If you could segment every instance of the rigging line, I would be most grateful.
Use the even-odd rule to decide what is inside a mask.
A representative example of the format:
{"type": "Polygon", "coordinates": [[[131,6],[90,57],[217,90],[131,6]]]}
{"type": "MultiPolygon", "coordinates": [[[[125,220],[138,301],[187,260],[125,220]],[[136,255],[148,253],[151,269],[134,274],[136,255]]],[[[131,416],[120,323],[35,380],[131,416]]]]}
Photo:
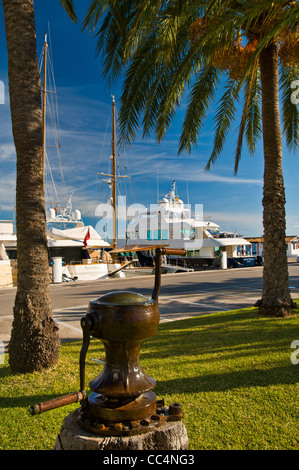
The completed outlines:
{"type": "Polygon", "coordinates": [[[53,188],[55,195],[56,199],[58,202],[59,208],[61,212],[61,210],[60,203],[57,191],[51,168],[48,157],[47,152],[45,152],[47,165],[48,165],[48,171],[49,171],[53,186],[53,188]]]}
{"type": "Polygon", "coordinates": [[[107,133],[110,119],[108,118],[105,131],[104,138],[102,145],[101,151],[99,156],[98,165],[98,172],[100,168],[100,164],[102,157],[103,151],[106,140],[107,133]]]}
{"type": "MultiPolygon", "coordinates": [[[[129,181],[130,186],[132,194],[132,197],[135,203],[136,203],[136,199],[135,195],[137,196],[139,200],[141,199],[139,190],[136,187],[136,181],[133,176],[129,181]]],[[[145,183],[148,188],[149,191],[154,199],[155,196],[151,188],[148,185],[146,177],[145,179],[145,183]]],[[[136,152],[135,154],[134,148],[130,148],[135,161],[137,159],[136,152]]],[[[143,183],[144,185],[144,182],[143,183]]]]}
{"type": "MultiPolygon", "coordinates": [[[[50,46],[48,49],[52,55],[49,55],[49,81],[54,84],[52,86],[55,91],[55,98],[51,94],[52,110],[51,116],[52,118],[52,128],[54,139],[57,143],[57,154],[59,165],[60,175],[62,183],[62,187],[64,191],[64,196],[65,202],[67,202],[69,194],[66,183],[63,170],[62,163],[60,148],[59,127],[59,112],[57,91],[56,87],[54,71],[53,60],[51,45],[51,37],[49,41],[50,46]]],[[[74,169],[71,161],[71,167],[73,175],[74,173],[74,169]]],[[[72,179],[72,185],[74,185],[75,178],[72,179]]],[[[82,199],[81,202],[82,205],[82,199]]],[[[85,206],[86,209],[86,203],[85,206]]]]}
{"type": "MultiPolygon", "coordinates": [[[[122,158],[121,162],[123,163],[124,167],[124,173],[130,176],[130,178],[128,181],[124,181],[125,186],[127,183],[129,183],[130,188],[132,196],[134,203],[136,203],[135,192],[133,186],[131,175],[131,172],[128,157],[126,152],[125,149],[122,153],[122,158]]],[[[116,107],[116,114],[118,120],[118,111],[116,107]]],[[[126,187],[126,193],[128,196],[127,186],[124,187],[126,187]]]]}
{"type": "Polygon", "coordinates": [[[159,170],[158,172],[159,168],[157,164],[157,205],[159,202],[159,170]]]}
{"type": "Polygon", "coordinates": [[[56,111],[56,120],[58,128],[59,128],[59,124],[60,120],[59,119],[59,115],[58,100],[56,84],[54,70],[54,62],[52,50],[51,35],[50,30],[50,26],[48,26],[49,35],[49,39],[48,56],[50,65],[49,70],[51,72],[51,76],[53,83],[53,89],[55,92],[55,97],[56,105],[55,109],[56,111]]]}
{"type": "Polygon", "coordinates": [[[187,202],[189,208],[189,191],[188,182],[188,178],[186,174],[186,178],[187,192],[187,202]]]}
{"type": "MultiPolygon", "coordinates": [[[[133,201],[136,203],[136,193],[138,193],[137,189],[136,191],[136,186],[134,182],[133,180],[132,182],[132,178],[130,178],[128,181],[128,182],[130,186],[131,193],[133,201]]],[[[124,153],[126,162],[126,166],[128,170],[127,174],[128,173],[131,176],[131,174],[132,174],[130,169],[129,160],[125,151],[124,153]]],[[[132,149],[131,149],[133,154],[134,154],[134,150],[132,149]]],[[[127,184],[127,181],[126,182],[127,184]]]]}
{"type": "Polygon", "coordinates": [[[64,197],[66,201],[67,199],[67,194],[65,180],[62,166],[60,150],[59,147],[60,147],[56,121],[53,109],[53,102],[52,105],[48,99],[47,98],[47,102],[50,118],[51,124],[51,128],[53,135],[54,141],[55,141],[57,145],[57,150],[56,148],[59,168],[59,171],[61,180],[62,188],[64,191],[64,197]]]}
{"type": "MultiPolygon", "coordinates": [[[[66,203],[68,198],[66,185],[63,171],[60,150],[60,145],[58,129],[59,124],[58,103],[57,92],[56,88],[54,72],[53,59],[51,47],[51,40],[50,35],[48,42],[50,47],[48,47],[47,54],[48,63],[47,74],[48,78],[49,88],[53,90],[50,96],[47,93],[47,107],[50,119],[51,125],[51,129],[54,141],[57,145],[57,155],[62,188],[64,195],[64,199],[66,203]]],[[[53,185],[55,185],[52,170],[51,168],[51,173],[53,185]]],[[[58,197],[56,186],[55,186],[55,190],[58,201],[60,200],[58,197]]],[[[50,162],[48,156],[48,163],[50,168],[50,162]]]]}
{"type": "MultiPolygon", "coordinates": [[[[67,202],[68,199],[67,188],[62,166],[62,162],[60,150],[60,145],[58,129],[59,125],[58,100],[54,73],[54,64],[52,52],[51,39],[51,35],[49,25],[48,27],[48,44],[49,44],[47,57],[48,59],[48,67],[47,74],[50,87],[53,88],[54,92],[47,96],[47,105],[50,112],[50,118],[52,134],[54,138],[54,141],[58,143],[57,150],[57,154],[59,165],[60,177],[62,182],[61,187],[64,194],[65,201],[67,202]]],[[[48,164],[51,174],[53,185],[60,208],[60,201],[58,197],[57,191],[54,180],[52,170],[49,164],[49,159],[47,155],[48,160],[48,164]]],[[[70,161],[70,165],[73,176],[72,183],[73,187],[77,182],[76,177],[72,163],[70,161]]],[[[43,46],[40,58],[40,74],[44,60],[44,43],[43,46]]]]}
{"type": "Polygon", "coordinates": [[[39,71],[41,75],[42,65],[43,67],[44,53],[44,45],[43,45],[40,55],[39,60],[38,58],[39,67],[39,71]]]}
{"type": "MultiPolygon", "coordinates": [[[[54,135],[54,139],[59,143],[59,140],[57,130],[56,119],[53,112],[53,108],[57,110],[57,105],[55,108],[53,105],[53,96],[51,93],[51,99],[49,99],[49,95],[47,95],[47,106],[49,111],[51,124],[52,124],[52,131],[54,135]]],[[[50,87],[48,88],[52,88],[52,82],[54,83],[53,90],[56,95],[56,89],[54,75],[53,60],[48,48],[47,52],[48,64],[49,66],[47,71],[48,73],[48,79],[50,87]]],[[[45,46],[43,46],[39,62],[40,64],[40,74],[41,72],[43,63],[45,46]]],[[[61,164],[60,155],[59,158],[59,164],[61,169],[60,172],[62,171],[61,164]]],[[[50,40],[49,42],[51,45],[50,33],[48,35],[50,40]]],[[[49,157],[48,159],[48,164],[50,168],[49,157]]],[[[63,180],[63,173],[60,174],[63,180]]],[[[57,95],[56,97],[56,105],[57,103],[57,95]]],[[[53,181],[53,174],[52,179],[53,181]]],[[[52,175],[52,169],[51,172],[52,175]]]]}
{"type": "MultiPolygon", "coordinates": [[[[59,146],[59,135],[58,131],[59,127],[59,123],[58,102],[57,92],[54,73],[54,65],[51,47],[51,38],[49,32],[49,41],[48,56],[48,60],[49,68],[48,66],[49,77],[49,81],[54,92],[55,97],[51,93],[51,99],[48,99],[49,107],[52,116],[53,134],[55,135],[55,139],[59,146]],[[52,109],[50,105],[51,100],[52,107],[52,109]]],[[[61,170],[62,173],[62,167],[61,170]]]]}
{"type": "MultiPolygon", "coordinates": [[[[103,139],[102,148],[99,157],[98,164],[98,168],[97,173],[99,173],[100,171],[100,165],[102,158],[104,147],[106,140],[107,133],[110,119],[108,117],[107,121],[106,128],[104,136],[104,141],[103,139]]],[[[98,196],[98,201],[102,200],[101,199],[103,184],[99,184],[99,179],[98,174],[96,174],[96,192],[98,196]]],[[[106,173],[110,172],[109,171],[109,158],[108,161],[108,170],[106,170],[106,173]]],[[[107,159],[106,161],[106,166],[107,164],[107,159]]]]}
{"type": "Polygon", "coordinates": [[[58,104],[57,92],[54,75],[54,69],[52,57],[50,54],[50,48],[48,48],[48,66],[49,64],[48,71],[48,82],[52,85],[48,88],[52,88],[53,93],[51,93],[51,100],[54,104],[55,101],[55,108],[53,104],[53,109],[55,109],[55,116],[55,120],[59,126],[58,104]]]}

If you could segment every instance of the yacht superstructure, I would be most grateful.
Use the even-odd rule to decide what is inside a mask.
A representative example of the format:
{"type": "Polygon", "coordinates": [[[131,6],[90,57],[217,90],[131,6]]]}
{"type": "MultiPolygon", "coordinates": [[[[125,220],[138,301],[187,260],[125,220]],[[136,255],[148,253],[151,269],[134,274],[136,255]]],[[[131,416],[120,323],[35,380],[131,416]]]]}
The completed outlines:
{"type": "Polygon", "coordinates": [[[151,209],[144,212],[140,212],[128,225],[127,230],[127,244],[153,245],[154,243],[163,244],[173,248],[186,250],[186,255],[189,265],[201,266],[206,265],[220,265],[221,256],[231,260],[249,256],[250,250],[250,243],[239,235],[220,231],[219,225],[212,221],[203,217],[201,204],[195,207],[195,215],[192,216],[190,207],[183,202],[176,194],[176,184],[173,180],[170,192],[163,197],[156,205],[151,205],[151,209]]]}

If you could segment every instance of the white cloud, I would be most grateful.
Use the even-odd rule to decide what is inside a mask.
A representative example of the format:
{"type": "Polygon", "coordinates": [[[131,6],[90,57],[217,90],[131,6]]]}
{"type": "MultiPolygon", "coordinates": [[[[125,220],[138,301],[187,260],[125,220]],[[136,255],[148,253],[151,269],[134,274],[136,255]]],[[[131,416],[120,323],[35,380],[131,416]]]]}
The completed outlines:
{"type": "MultiPolygon", "coordinates": [[[[261,212],[254,213],[242,212],[238,211],[224,212],[209,212],[208,215],[214,222],[221,226],[221,230],[235,232],[240,233],[245,236],[257,236],[263,234],[262,217],[262,209],[261,212]]],[[[207,215],[204,208],[204,217],[207,215]]]]}
{"type": "Polygon", "coordinates": [[[16,180],[15,173],[7,173],[9,174],[1,175],[0,180],[0,205],[2,210],[10,210],[14,207],[15,201],[15,188],[16,180]]]}
{"type": "Polygon", "coordinates": [[[233,177],[220,175],[213,173],[201,172],[197,174],[192,173],[192,181],[195,182],[218,182],[230,184],[252,184],[261,185],[263,184],[263,180],[259,179],[241,178],[237,176],[231,176],[233,177]]]}
{"type": "Polygon", "coordinates": [[[8,160],[12,161],[15,160],[16,156],[15,148],[14,144],[10,143],[6,143],[4,144],[0,144],[0,159],[1,161],[8,160]]]}
{"type": "Polygon", "coordinates": [[[248,178],[244,178],[237,176],[230,176],[218,174],[211,171],[207,172],[203,171],[203,165],[199,160],[197,167],[194,164],[194,160],[172,158],[168,156],[164,153],[154,153],[151,155],[141,158],[135,157],[134,163],[130,157],[130,168],[131,166],[133,176],[148,175],[154,175],[158,169],[159,178],[168,179],[181,179],[183,174],[187,176],[190,181],[195,182],[207,182],[205,183],[216,182],[232,185],[233,184],[248,184],[262,186],[263,184],[263,179],[248,178]],[[144,162],[146,159],[146,168],[144,162]]]}

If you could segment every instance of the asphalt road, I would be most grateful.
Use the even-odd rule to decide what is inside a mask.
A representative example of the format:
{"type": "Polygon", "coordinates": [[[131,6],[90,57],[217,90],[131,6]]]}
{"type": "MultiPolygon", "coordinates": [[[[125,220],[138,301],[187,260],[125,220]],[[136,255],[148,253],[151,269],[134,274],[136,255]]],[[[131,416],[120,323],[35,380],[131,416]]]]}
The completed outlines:
{"type": "MultiPolygon", "coordinates": [[[[161,322],[170,321],[216,312],[251,306],[261,297],[262,287],[262,267],[236,269],[170,274],[162,275],[162,282],[159,300],[161,322]]],[[[154,276],[139,276],[139,277],[120,279],[106,279],[89,282],[76,282],[51,285],[53,314],[55,321],[59,324],[61,340],[82,339],[82,334],[80,324],[80,319],[86,312],[89,301],[100,297],[109,291],[126,290],[135,291],[147,296],[151,297],[154,284],[154,276]]],[[[6,348],[10,336],[13,306],[16,288],[0,289],[0,339],[6,348]]],[[[299,298],[299,263],[289,263],[289,275],[292,298],[299,298]]]]}

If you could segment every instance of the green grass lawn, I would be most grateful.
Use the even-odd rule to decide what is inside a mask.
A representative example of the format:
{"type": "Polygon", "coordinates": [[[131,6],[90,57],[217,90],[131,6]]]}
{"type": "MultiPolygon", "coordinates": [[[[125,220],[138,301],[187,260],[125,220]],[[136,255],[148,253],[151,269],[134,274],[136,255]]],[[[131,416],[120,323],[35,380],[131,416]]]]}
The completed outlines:
{"type": "MultiPolygon", "coordinates": [[[[299,338],[299,307],[289,319],[266,318],[258,316],[255,308],[222,312],[160,325],[158,334],[143,345],[141,353],[141,363],[145,372],[157,380],[155,392],[158,399],[164,398],[166,406],[173,402],[180,402],[185,413],[184,421],[189,437],[189,449],[247,449],[299,449],[299,365],[291,363],[291,343],[299,338]]],[[[0,425],[0,449],[5,450],[43,450],[52,449],[64,417],[79,406],[71,405],[36,416],[29,415],[29,405],[79,390],[79,369],[78,362],[81,342],[62,343],[59,364],[52,370],[30,374],[12,374],[8,365],[8,357],[5,365],[0,366],[0,398],[1,402],[0,425]]],[[[104,359],[104,349],[99,341],[92,340],[87,354],[86,382],[99,374],[103,366],[93,361],[93,357],[104,359]]]]}

